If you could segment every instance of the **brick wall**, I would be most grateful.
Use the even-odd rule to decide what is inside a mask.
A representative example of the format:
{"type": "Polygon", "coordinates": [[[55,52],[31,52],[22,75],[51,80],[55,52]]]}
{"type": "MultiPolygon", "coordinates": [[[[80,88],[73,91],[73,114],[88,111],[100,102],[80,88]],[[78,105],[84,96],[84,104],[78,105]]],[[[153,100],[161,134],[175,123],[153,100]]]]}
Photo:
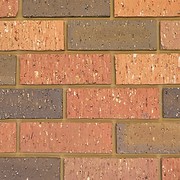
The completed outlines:
{"type": "Polygon", "coordinates": [[[180,0],[125,0],[23,0],[0,0],[0,180],[50,180],[147,180],[180,180],[180,175],[180,27],[180,0]]]}

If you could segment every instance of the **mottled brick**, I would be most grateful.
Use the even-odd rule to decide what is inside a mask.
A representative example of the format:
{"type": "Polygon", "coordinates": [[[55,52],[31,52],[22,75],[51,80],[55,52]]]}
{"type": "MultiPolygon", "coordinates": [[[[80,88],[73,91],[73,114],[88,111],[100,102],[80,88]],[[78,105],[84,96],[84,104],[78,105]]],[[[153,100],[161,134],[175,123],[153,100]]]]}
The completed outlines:
{"type": "Polygon", "coordinates": [[[180,84],[180,63],[179,65],[180,55],[178,54],[119,54],[115,56],[116,62],[116,84],[180,84]]]}
{"type": "Polygon", "coordinates": [[[38,51],[47,50],[63,50],[64,48],[64,38],[63,21],[57,21],[59,20],[53,21],[35,21],[30,20],[26,21],[0,21],[0,50],[40,50],[38,51]]]}
{"type": "Polygon", "coordinates": [[[89,17],[96,16],[110,16],[110,0],[95,0],[91,1],[87,0],[75,0],[71,1],[65,0],[50,0],[46,1],[46,0],[37,1],[23,0],[23,16],[26,17],[81,17],[85,16],[89,17]]]}
{"type": "Polygon", "coordinates": [[[68,22],[68,49],[71,50],[156,50],[157,45],[156,20],[72,20],[68,22]]]}
{"type": "Polygon", "coordinates": [[[159,161],[158,159],[148,158],[140,158],[126,159],[104,158],[66,158],[64,163],[65,163],[64,179],[69,180],[88,180],[92,179],[97,180],[103,179],[104,180],[109,180],[113,179],[118,180],[122,179],[123,180],[132,180],[139,179],[146,180],[144,179],[153,180],[158,180],[158,167],[159,161]]]}
{"type": "Polygon", "coordinates": [[[18,0],[0,0],[0,17],[15,17],[17,15],[18,11],[18,0]]]}
{"type": "Polygon", "coordinates": [[[20,152],[58,152],[79,153],[112,153],[112,123],[40,123],[34,122],[36,123],[21,123],[20,130],[20,152]]]}
{"type": "Polygon", "coordinates": [[[180,178],[180,158],[163,158],[162,161],[162,180],[179,180],[180,178]]]}
{"type": "Polygon", "coordinates": [[[16,152],[16,123],[2,123],[1,121],[0,126],[0,153],[3,152],[16,152]]]}
{"type": "Polygon", "coordinates": [[[50,157],[52,158],[0,158],[0,179],[3,180],[7,179],[8,180],[55,180],[59,180],[60,178],[60,159],[50,157]]]}
{"type": "Polygon", "coordinates": [[[72,89],[68,89],[67,94],[67,117],[70,118],[109,118],[132,119],[158,119],[160,114],[159,109],[159,90],[155,88],[126,88],[106,89],[108,88],[102,89],[94,88],[88,89],[90,88],[79,89],[76,88],[72,89]]]}
{"type": "Polygon", "coordinates": [[[132,0],[115,0],[114,11],[115,17],[119,17],[124,16],[128,17],[131,16],[136,16],[134,17],[141,16],[145,17],[150,16],[148,17],[157,16],[164,16],[169,17],[180,16],[180,11],[179,6],[180,8],[180,4],[179,0],[133,0],[133,2],[132,4],[132,0]]]}
{"type": "Polygon", "coordinates": [[[6,119],[29,118],[33,119],[40,118],[38,119],[49,118],[62,118],[62,90],[60,89],[0,89],[0,119],[6,119]]]}
{"type": "Polygon", "coordinates": [[[20,84],[111,84],[111,74],[112,76],[111,67],[111,59],[110,55],[106,54],[103,55],[101,54],[47,54],[30,54],[26,55],[20,55],[20,84]]]}
{"type": "Polygon", "coordinates": [[[117,153],[128,153],[132,154],[141,153],[162,154],[176,154],[180,153],[180,133],[179,135],[180,127],[180,123],[172,123],[168,122],[166,123],[137,123],[131,124],[133,123],[128,123],[118,124],[117,127],[117,153]]]}
{"type": "Polygon", "coordinates": [[[180,21],[161,21],[160,25],[161,37],[161,49],[174,50],[179,50],[180,48],[180,21]]]}
{"type": "Polygon", "coordinates": [[[164,88],[163,91],[163,117],[168,118],[180,118],[180,88],[164,88]]]}
{"type": "Polygon", "coordinates": [[[0,55],[0,85],[15,85],[16,77],[16,56],[8,55],[0,55]]]}

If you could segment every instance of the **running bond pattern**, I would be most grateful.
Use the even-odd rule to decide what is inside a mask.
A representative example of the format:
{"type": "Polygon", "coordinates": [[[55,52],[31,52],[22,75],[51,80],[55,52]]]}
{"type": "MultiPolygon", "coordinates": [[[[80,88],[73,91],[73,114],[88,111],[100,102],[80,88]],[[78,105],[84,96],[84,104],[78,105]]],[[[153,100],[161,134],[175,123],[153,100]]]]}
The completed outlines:
{"type": "Polygon", "coordinates": [[[180,175],[180,52],[180,0],[132,0],[74,0],[0,0],[0,179],[37,180],[136,180],[180,180],[180,175]]]}

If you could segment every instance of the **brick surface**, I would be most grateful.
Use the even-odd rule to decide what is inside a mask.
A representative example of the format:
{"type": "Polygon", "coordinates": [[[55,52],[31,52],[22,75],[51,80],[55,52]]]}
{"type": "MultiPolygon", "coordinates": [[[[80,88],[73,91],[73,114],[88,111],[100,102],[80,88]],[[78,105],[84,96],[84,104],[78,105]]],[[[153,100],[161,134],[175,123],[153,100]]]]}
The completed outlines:
{"type": "Polygon", "coordinates": [[[4,123],[0,122],[0,153],[5,152],[16,152],[16,123],[4,123]]]}
{"type": "Polygon", "coordinates": [[[119,54],[115,56],[116,62],[116,84],[180,84],[180,63],[179,65],[180,58],[180,54],[119,54]]]}
{"type": "Polygon", "coordinates": [[[115,17],[126,16],[149,16],[168,16],[166,17],[180,16],[179,11],[180,4],[179,0],[170,0],[166,1],[162,0],[133,0],[133,2],[132,4],[132,0],[115,0],[114,10],[115,16],[115,17]]]}
{"type": "Polygon", "coordinates": [[[0,175],[0,179],[3,180],[7,179],[10,180],[55,180],[59,180],[60,178],[60,159],[54,158],[0,158],[0,170],[1,168],[0,175]]]}
{"type": "Polygon", "coordinates": [[[81,153],[112,153],[112,125],[109,123],[40,123],[34,122],[36,123],[21,123],[20,132],[21,132],[20,137],[20,146],[21,152],[58,152],[81,153]]]}
{"type": "Polygon", "coordinates": [[[0,85],[13,85],[15,84],[16,72],[16,56],[8,55],[0,55],[0,85]]]}
{"type": "Polygon", "coordinates": [[[34,54],[30,54],[28,55],[24,55],[20,56],[20,83],[23,84],[111,84],[111,74],[112,76],[111,67],[111,60],[110,55],[106,54],[105,55],[99,54],[70,54],[72,55],[64,54],[60,55],[54,54],[46,54],[42,55],[34,54]]]}
{"type": "Polygon", "coordinates": [[[180,178],[180,158],[163,158],[162,161],[162,180],[179,180],[180,178]]]}
{"type": "Polygon", "coordinates": [[[156,39],[156,21],[152,20],[115,20],[117,21],[109,20],[72,20],[68,22],[68,49],[71,50],[155,50],[157,46],[156,39]]]}
{"type": "Polygon", "coordinates": [[[85,88],[86,89],[68,89],[67,94],[67,117],[70,118],[110,118],[133,119],[159,119],[159,90],[155,88],[135,88],[131,89],[127,88],[105,89],[98,89],[93,88],[89,89],[85,88]]]}
{"type": "Polygon", "coordinates": [[[18,11],[18,0],[1,0],[0,3],[0,17],[15,17],[17,15],[18,11]]]}
{"type": "Polygon", "coordinates": [[[118,180],[122,179],[123,180],[132,180],[139,179],[146,180],[144,179],[153,180],[158,180],[158,159],[142,158],[126,159],[94,158],[66,158],[64,164],[65,162],[65,166],[64,179],[69,180],[83,180],[87,179],[88,180],[92,179],[97,180],[101,179],[105,180],[109,180],[113,179],[118,180]]]}
{"type": "Polygon", "coordinates": [[[56,89],[15,89],[0,89],[0,119],[4,119],[31,118],[62,118],[62,90],[56,89]]]}
{"type": "Polygon", "coordinates": [[[163,117],[168,118],[180,118],[180,88],[167,88],[163,89],[163,117]]]}
{"type": "Polygon", "coordinates": [[[47,50],[63,50],[64,48],[64,38],[63,21],[34,21],[30,20],[32,21],[0,21],[0,50],[40,50],[38,51],[47,50]]]}
{"type": "Polygon", "coordinates": [[[180,21],[161,21],[160,25],[161,35],[161,49],[175,50],[179,50],[180,48],[180,21]]]}
{"type": "Polygon", "coordinates": [[[110,0],[95,0],[91,1],[87,0],[75,0],[71,1],[65,0],[51,0],[45,1],[47,0],[35,1],[23,0],[23,16],[26,17],[65,17],[65,16],[69,17],[76,16],[80,17],[85,16],[110,16],[110,0]]]}
{"type": "Polygon", "coordinates": [[[180,127],[180,123],[137,123],[131,124],[126,123],[124,124],[118,124],[117,127],[117,152],[120,153],[134,153],[132,154],[140,153],[144,153],[163,154],[176,154],[180,153],[180,133],[179,135],[180,127]]]}

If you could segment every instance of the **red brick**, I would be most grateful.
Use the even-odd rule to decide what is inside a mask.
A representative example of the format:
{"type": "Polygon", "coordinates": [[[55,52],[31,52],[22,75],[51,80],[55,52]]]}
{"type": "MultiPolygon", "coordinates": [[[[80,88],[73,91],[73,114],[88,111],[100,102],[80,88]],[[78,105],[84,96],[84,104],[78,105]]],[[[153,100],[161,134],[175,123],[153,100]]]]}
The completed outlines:
{"type": "Polygon", "coordinates": [[[135,88],[129,89],[131,88],[101,89],[93,88],[89,89],[85,88],[86,89],[78,89],[69,89],[67,92],[67,117],[70,118],[109,118],[132,119],[158,119],[160,114],[159,109],[159,90],[155,88],[135,88]]]}
{"type": "Polygon", "coordinates": [[[173,16],[180,16],[179,14],[179,10],[180,4],[179,0],[133,0],[133,2],[132,4],[132,0],[115,0],[115,4],[114,9],[115,13],[115,17],[124,16],[168,16],[166,17],[173,16]]]}
{"type": "Polygon", "coordinates": [[[158,159],[146,158],[123,159],[107,158],[66,158],[64,164],[65,162],[65,168],[64,179],[69,180],[92,180],[90,179],[99,180],[101,179],[106,180],[112,180],[110,179],[118,180],[122,179],[123,180],[133,180],[137,179],[146,180],[144,179],[153,180],[158,180],[158,167],[159,161],[158,159]]]}
{"type": "Polygon", "coordinates": [[[63,21],[34,21],[30,20],[32,21],[0,21],[0,50],[63,50],[64,48],[64,38],[63,21]]]}
{"type": "Polygon", "coordinates": [[[162,161],[162,179],[165,180],[179,180],[180,178],[180,158],[164,158],[162,161]]]}
{"type": "Polygon", "coordinates": [[[15,17],[17,15],[18,11],[18,0],[1,0],[0,3],[0,17],[15,17]]]}
{"type": "Polygon", "coordinates": [[[36,54],[30,54],[26,55],[20,55],[20,83],[23,84],[111,84],[111,60],[110,55],[106,54],[102,55],[103,54],[70,54],[72,55],[64,54],[36,54]]]}
{"type": "Polygon", "coordinates": [[[21,132],[20,137],[20,146],[21,152],[59,152],[82,153],[112,153],[112,125],[109,123],[40,123],[34,122],[36,123],[22,123],[20,128],[21,132]]]}
{"type": "Polygon", "coordinates": [[[1,121],[0,126],[0,152],[16,152],[16,123],[2,123],[1,121]]]}
{"type": "Polygon", "coordinates": [[[161,21],[160,27],[161,33],[161,47],[162,49],[179,50],[180,48],[180,21],[161,21]]]}
{"type": "Polygon", "coordinates": [[[120,54],[115,56],[116,60],[116,83],[119,84],[179,84],[180,82],[180,65],[179,63],[180,59],[180,55],[178,54],[120,54]]]}

